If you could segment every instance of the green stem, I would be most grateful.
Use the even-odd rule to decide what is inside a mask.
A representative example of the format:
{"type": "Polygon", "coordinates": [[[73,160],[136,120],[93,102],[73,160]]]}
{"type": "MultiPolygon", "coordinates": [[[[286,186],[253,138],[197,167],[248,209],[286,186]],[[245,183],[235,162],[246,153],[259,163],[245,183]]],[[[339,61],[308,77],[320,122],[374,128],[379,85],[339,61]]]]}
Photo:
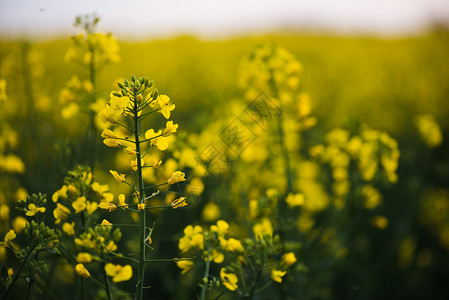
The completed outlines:
{"type": "Polygon", "coordinates": [[[246,297],[244,298],[249,299],[250,299],[254,296],[256,289],[258,283],[262,274],[264,268],[265,262],[265,251],[266,251],[265,249],[262,258],[262,262],[260,267],[256,275],[256,278],[254,283],[251,289],[251,290],[250,294],[246,297]]]}
{"type": "MultiPolygon", "coordinates": [[[[210,261],[209,256],[210,250],[208,247],[207,253],[206,266],[203,277],[204,278],[208,279],[210,266],[210,261]]],[[[207,287],[208,285],[206,280],[202,287],[200,300],[205,300],[207,287]]]]}
{"type": "Polygon", "coordinates": [[[112,300],[112,297],[110,291],[108,276],[107,276],[105,268],[105,263],[103,263],[103,273],[105,280],[105,286],[106,292],[108,299],[108,300],[112,300]]]}
{"type": "MultiPolygon", "coordinates": [[[[138,276],[136,296],[136,300],[141,300],[143,295],[143,289],[145,265],[145,249],[146,251],[145,242],[146,216],[146,210],[139,210],[139,217],[140,220],[139,225],[139,246],[140,250],[139,255],[138,276]]],[[[139,203],[144,203],[145,196],[145,192],[143,179],[142,172],[141,151],[140,146],[140,127],[138,113],[138,105],[137,101],[134,101],[134,118],[135,140],[137,156],[137,172],[139,187],[139,203]]],[[[137,95],[137,91],[134,89],[134,100],[137,95]]]]}
{"type": "Polygon", "coordinates": [[[27,300],[30,299],[31,292],[31,288],[33,284],[33,279],[30,278],[32,277],[28,277],[28,282],[27,291],[25,299],[27,300]]]}
{"type": "Polygon", "coordinates": [[[13,285],[14,285],[18,278],[24,267],[27,263],[30,256],[34,250],[36,246],[37,245],[33,245],[27,253],[22,263],[17,271],[14,275],[11,282],[8,286],[5,292],[1,298],[3,299],[7,299],[7,295],[8,295],[13,285]]]}

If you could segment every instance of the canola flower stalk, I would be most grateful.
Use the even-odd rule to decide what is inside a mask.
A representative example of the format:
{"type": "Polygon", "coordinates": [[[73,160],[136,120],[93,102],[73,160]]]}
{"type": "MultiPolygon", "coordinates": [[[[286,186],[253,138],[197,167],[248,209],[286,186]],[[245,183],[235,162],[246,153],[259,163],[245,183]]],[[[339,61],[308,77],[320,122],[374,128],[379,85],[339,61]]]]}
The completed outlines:
{"type": "MultiPolygon", "coordinates": [[[[138,222],[139,232],[139,248],[138,259],[134,260],[138,264],[137,269],[136,299],[142,299],[145,279],[144,275],[146,263],[159,260],[151,260],[146,258],[147,247],[151,248],[151,238],[152,228],[149,236],[147,233],[148,229],[146,222],[147,210],[155,208],[178,208],[188,205],[184,197],[179,198],[170,205],[162,206],[151,206],[145,202],[159,194],[158,189],[146,198],[147,191],[164,185],[168,186],[186,180],[184,172],[176,171],[164,182],[146,187],[143,178],[144,158],[154,146],[163,151],[168,147],[168,136],[177,132],[178,124],[174,124],[171,120],[166,122],[166,129],[157,131],[150,129],[145,131],[141,129],[142,120],[154,112],[160,112],[167,120],[170,116],[170,112],[174,109],[175,105],[171,104],[168,96],[159,94],[156,89],[152,89],[153,83],[146,78],[137,78],[133,75],[130,81],[118,82],[120,92],[110,92],[111,102],[98,114],[103,120],[113,125],[123,127],[133,135],[127,136],[112,129],[105,128],[101,135],[107,147],[123,148],[126,153],[136,158],[131,160],[130,167],[136,178],[136,184],[125,179],[126,174],[120,174],[114,170],[109,170],[117,183],[124,183],[132,187],[138,200],[136,204],[127,204],[124,195],[119,197],[119,207],[125,210],[138,212],[139,218],[138,222]],[[123,122],[124,117],[132,120],[132,126],[128,126],[123,122]],[[152,110],[148,113],[144,112],[145,107],[152,110]]],[[[131,266],[122,268],[126,274],[122,274],[119,278],[114,277],[113,282],[129,280],[131,277],[128,271],[132,272],[131,266]]],[[[114,210],[118,207],[109,201],[100,204],[100,208],[114,210]]],[[[108,265],[107,274],[114,274],[112,266],[108,265]]],[[[107,222],[102,225],[117,226],[107,222]]]]}

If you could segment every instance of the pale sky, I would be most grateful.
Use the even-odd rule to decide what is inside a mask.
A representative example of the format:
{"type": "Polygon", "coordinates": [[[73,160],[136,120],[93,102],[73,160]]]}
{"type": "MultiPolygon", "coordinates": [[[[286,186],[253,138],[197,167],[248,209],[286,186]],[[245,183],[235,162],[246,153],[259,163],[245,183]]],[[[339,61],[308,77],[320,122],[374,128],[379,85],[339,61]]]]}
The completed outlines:
{"type": "Polygon", "coordinates": [[[436,21],[449,23],[449,0],[276,0],[63,0],[0,0],[0,34],[12,37],[31,37],[65,35],[78,32],[72,25],[76,15],[96,12],[101,18],[99,30],[112,33],[122,39],[127,38],[163,37],[169,35],[191,34],[202,37],[216,37],[290,30],[307,30],[333,32],[391,35],[409,34],[424,30],[436,21]]]}

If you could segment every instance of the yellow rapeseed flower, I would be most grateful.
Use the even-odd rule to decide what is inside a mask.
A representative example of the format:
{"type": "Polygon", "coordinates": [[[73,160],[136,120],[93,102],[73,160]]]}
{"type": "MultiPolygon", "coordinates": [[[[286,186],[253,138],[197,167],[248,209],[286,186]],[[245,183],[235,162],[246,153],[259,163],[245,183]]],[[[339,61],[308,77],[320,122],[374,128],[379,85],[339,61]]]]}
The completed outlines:
{"type": "Polygon", "coordinates": [[[186,197],[181,197],[177,199],[176,199],[171,203],[171,207],[174,209],[187,206],[188,205],[186,201],[185,202],[186,197]]]}
{"type": "Polygon", "coordinates": [[[35,204],[31,203],[28,206],[28,211],[26,213],[27,216],[34,216],[36,213],[41,212],[41,213],[45,212],[46,208],[44,207],[37,207],[35,204]]]}
{"type": "Polygon", "coordinates": [[[119,194],[118,198],[119,200],[119,206],[125,209],[126,208],[128,208],[128,206],[125,202],[126,198],[124,194],[119,194]]]}
{"type": "Polygon", "coordinates": [[[75,213],[79,213],[85,210],[87,205],[86,204],[86,197],[84,196],[80,197],[79,197],[72,203],[72,207],[75,209],[75,213]]]}
{"type": "Polygon", "coordinates": [[[132,267],[129,265],[122,266],[120,265],[115,265],[111,263],[109,263],[105,265],[105,270],[107,275],[114,278],[111,280],[114,282],[120,282],[129,280],[132,276],[132,267]]]}
{"type": "Polygon", "coordinates": [[[55,224],[59,224],[62,221],[66,220],[68,216],[70,213],[70,209],[64,206],[59,203],[57,203],[57,207],[54,209],[53,214],[56,220],[55,219],[55,224]]]}
{"type": "Polygon", "coordinates": [[[20,234],[23,230],[28,222],[27,219],[21,216],[17,216],[13,221],[12,226],[15,232],[20,234]]]}
{"type": "Polygon", "coordinates": [[[113,224],[108,221],[109,220],[103,219],[102,223],[101,224],[101,225],[106,226],[112,226],[113,224]]]}
{"type": "Polygon", "coordinates": [[[162,135],[162,136],[166,137],[173,133],[177,132],[178,124],[173,124],[173,121],[167,121],[166,124],[166,128],[163,130],[162,135]]]}
{"type": "Polygon", "coordinates": [[[83,277],[88,278],[90,277],[90,273],[88,271],[84,266],[84,265],[80,263],[76,265],[75,269],[78,274],[83,277]]]}
{"type": "Polygon", "coordinates": [[[271,278],[272,280],[277,282],[280,283],[282,282],[282,278],[286,273],[286,271],[276,270],[277,269],[272,269],[271,274],[271,278]]]}
{"type": "Polygon", "coordinates": [[[125,181],[125,176],[124,174],[120,174],[116,171],[112,170],[108,171],[110,172],[113,177],[114,177],[115,181],[120,183],[125,181]]]}
{"type": "Polygon", "coordinates": [[[91,262],[92,262],[92,257],[89,253],[85,252],[79,252],[76,259],[78,263],[83,264],[87,264],[91,262]]]}
{"type": "Polygon", "coordinates": [[[170,184],[174,184],[178,182],[181,182],[187,180],[185,179],[185,175],[184,173],[180,171],[175,171],[172,176],[168,179],[167,183],[170,184]]]}
{"type": "Polygon", "coordinates": [[[182,274],[184,274],[190,270],[194,265],[194,263],[192,261],[188,260],[180,260],[176,261],[175,259],[175,261],[178,267],[182,270],[181,273],[182,274]]]}
{"type": "Polygon", "coordinates": [[[293,207],[300,206],[304,204],[304,195],[299,193],[295,194],[290,193],[287,197],[285,201],[286,201],[289,206],[289,207],[293,207]]]}
{"type": "Polygon", "coordinates": [[[260,221],[262,222],[256,223],[253,227],[253,231],[256,238],[257,240],[262,239],[264,235],[272,236],[273,232],[273,228],[270,220],[266,218],[264,218],[260,221]]]}
{"type": "Polygon", "coordinates": [[[137,206],[139,210],[145,210],[145,203],[139,203],[137,206]]]}
{"type": "Polygon", "coordinates": [[[297,260],[297,259],[294,253],[293,252],[289,252],[284,254],[283,254],[281,258],[281,262],[287,267],[288,267],[294,264],[297,260]]]}
{"type": "Polygon", "coordinates": [[[217,225],[211,225],[211,227],[210,228],[212,232],[216,232],[220,235],[223,235],[227,233],[229,226],[229,225],[226,221],[222,220],[218,220],[216,224],[217,225]]]}
{"type": "Polygon", "coordinates": [[[69,235],[73,235],[75,234],[74,225],[75,227],[75,222],[69,223],[68,224],[67,222],[63,224],[62,229],[63,231],[69,235]]]}
{"type": "Polygon", "coordinates": [[[224,286],[228,289],[232,291],[234,291],[238,288],[237,281],[238,283],[238,278],[235,274],[231,273],[227,273],[223,267],[220,271],[220,276],[222,280],[224,286]]]}
{"type": "Polygon", "coordinates": [[[12,244],[12,242],[11,241],[16,238],[16,235],[13,229],[10,229],[6,235],[5,234],[4,241],[2,242],[0,242],[0,246],[6,247],[10,247],[12,244]]]}
{"type": "Polygon", "coordinates": [[[168,119],[170,118],[170,112],[175,109],[175,104],[169,104],[170,98],[166,95],[159,95],[157,99],[157,101],[159,105],[161,108],[161,112],[167,120],[168,119]]]}

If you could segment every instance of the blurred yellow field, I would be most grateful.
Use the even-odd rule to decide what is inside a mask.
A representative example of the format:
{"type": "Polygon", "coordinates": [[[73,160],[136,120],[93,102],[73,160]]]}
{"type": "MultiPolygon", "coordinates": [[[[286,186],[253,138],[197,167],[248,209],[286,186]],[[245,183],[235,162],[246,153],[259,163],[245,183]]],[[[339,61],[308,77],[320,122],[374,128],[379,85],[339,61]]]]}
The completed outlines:
{"type": "Polygon", "coordinates": [[[0,42],[0,247],[2,299],[307,299],[445,299],[449,293],[447,286],[449,239],[449,156],[447,137],[449,125],[449,31],[441,28],[410,37],[384,39],[366,36],[323,36],[290,33],[210,40],[185,36],[149,41],[122,41],[95,31],[95,20],[84,34],[79,19],[80,35],[65,39],[29,42],[5,40],[0,42]]]}

